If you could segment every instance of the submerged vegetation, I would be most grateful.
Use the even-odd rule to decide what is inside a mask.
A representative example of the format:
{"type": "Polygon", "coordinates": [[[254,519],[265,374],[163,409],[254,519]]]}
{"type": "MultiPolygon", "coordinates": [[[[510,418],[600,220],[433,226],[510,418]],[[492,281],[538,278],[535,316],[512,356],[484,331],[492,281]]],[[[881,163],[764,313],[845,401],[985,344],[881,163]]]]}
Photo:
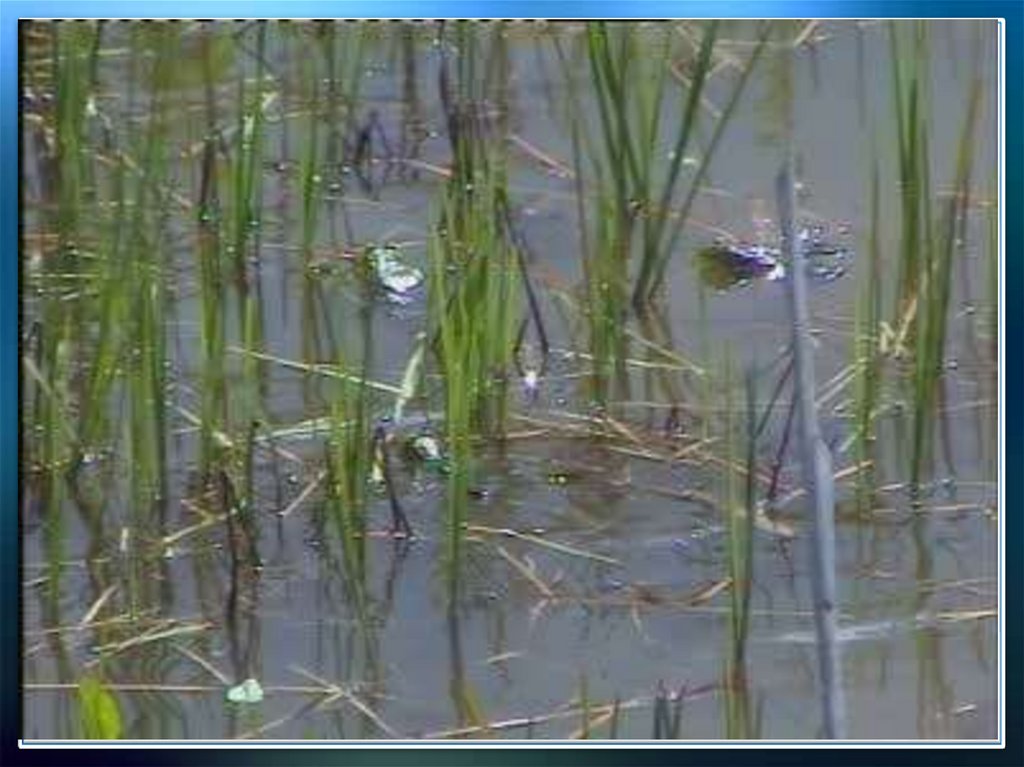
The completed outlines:
{"type": "Polygon", "coordinates": [[[858,737],[950,736],[995,697],[996,397],[999,206],[993,195],[993,27],[982,23],[685,21],[548,24],[455,22],[433,24],[320,22],[35,22],[22,26],[22,444],[26,737],[772,738],[836,735],[784,719],[793,706],[817,705],[814,610],[827,600],[835,646],[851,646],[834,681],[849,695],[847,731],[858,737]],[[906,698],[908,681],[864,682],[889,673],[880,635],[917,653],[918,720],[878,721],[857,692],[906,698]],[[799,468],[811,421],[836,494],[824,502],[799,468]],[[813,508],[836,521],[836,557],[812,558],[813,508]],[[835,171],[814,131],[850,131],[851,160],[835,171]],[[808,326],[793,334],[786,290],[796,275],[808,285],[808,326]],[[771,180],[792,159],[792,211],[773,218],[771,180]],[[955,36],[969,55],[946,62],[937,34],[955,36]],[[934,92],[948,65],[956,88],[934,92]]]}

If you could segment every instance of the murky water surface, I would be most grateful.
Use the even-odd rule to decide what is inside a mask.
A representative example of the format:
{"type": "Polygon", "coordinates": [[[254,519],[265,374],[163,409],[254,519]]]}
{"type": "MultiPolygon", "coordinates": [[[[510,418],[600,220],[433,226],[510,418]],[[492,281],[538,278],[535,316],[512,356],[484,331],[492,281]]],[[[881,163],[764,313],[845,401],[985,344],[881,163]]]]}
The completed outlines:
{"type": "MultiPolygon", "coordinates": [[[[754,577],[743,684],[727,674],[731,631],[727,525],[712,446],[704,445],[700,414],[711,396],[687,363],[710,369],[731,355],[737,424],[743,417],[742,369],[760,365],[759,401],[768,402],[790,335],[786,283],[754,270],[703,285],[693,254],[722,242],[774,245],[763,229],[776,215],[772,188],[780,157],[770,110],[771,67],[757,71],[724,136],[669,269],[668,300],[649,322],[630,321],[628,386],[600,413],[587,394],[586,326],[566,308],[582,277],[571,137],[564,112],[570,81],[551,41],[582,51],[581,29],[567,25],[509,32],[500,55],[506,81],[486,98],[509,134],[510,190],[553,349],[541,374],[527,364],[513,383],[507,439],[475,443],[460,599],[450,606],[443,572],[447,479],[442,466],[394,456],[393,485],[417,535],[411,542],[390,539],[388,494],[373,490],[365,588],[356,600],[323,502],[323,435],[289,428],[330,413],[331,388],[317,375],[285,363],[332,362],[338,348],[357,356],[364,332],[372,333],[370,379],[397,387],[428,316],[426,243],[451,157],[438,83],[443,50],[435,31],[382,25],[361,51],[359,99],[347,123],[330,112],[331,69],[312,29],[269,28],[263,66],[254,57],[252,29],[216,28],[215,114],[226,135],[237,128],[238,74],[268,76],[259,178],[263,197],[254,282],[262,324],[259,406],[266,440],[255,451],[254,509],[261,567],[234,567],[217,499],[197,486],[204,333],[196,222],[206,119],[201,29],[187,29],[167,97],[176,118],[169,124],[167,183],[173,191],[160,235],[170,283],[164,315],[170,410],[166,438],[169,497],[153,511],[132,505],[133,438],[126,425],[106,451],[81,467],[59,508],[47,508],[31,474],[23,487],[25,737],[62,738],[81,734],[74,687],[87,670],[99,670],[118,701],[126,738],[566,737],[578,734],[589,710],[592,736],[609,735],[608,705],[618,700],[617,737],[650,737],[658,689],[683,693],[680,737],[710,739],[737,733],[770,738],[811,738],[819,735],[809,577],[809,535],[796,446],[790,445],[775,480],[780,516],[755,527],[754,577]],[[310,162],[311,90],[318,92],[319,152],[312,159],[322,190],[310,269],[302,251],[304,163],[310,162]],[[352,253],[394,244],[389,290],[366,300],[353,285],[352,253]],[[260,703],[227,703],[228,690],[250,677],[264,690],[260,703]],[[738,699],[745,708],[745,731],[727,723],[738,699]],[[672,349],[676,365],[650,350],[651,343],[672,349]]],[[[839,483],[838,532],[841,632],[850,735],[859,738],[994,737],[998,666],[995,365],[986,340],[989,305],[983,223],[975,224],[955,268],[934,466],[919,506],[908,493],[909,406],[880,417],[868,514],[856,513],[854,472],[839,483]]],[[[811,282],[822,425],[838,471],[854,467],[852,386],[844,385],[870,237],[870,168],[882,157],[881,258],[896,259],[899,241],[888,32],[884,24],[822,23],[795,58],[793,93],[803,216],[849,250],[839,272],[811,282]]],[[[973,25],[932,24],[932,147],[937,195],[950,188],[969,77],[973,25]]],[[[55,198],[45,183],[46,132],[25,110],[24,329],[43,317],[38,287],[55,198]]],[[[145,121],[149,96],[131,85],[130,28],[108,27],[98,59],[96,114],[145,121]]],[[[983,92],[973,177],[979,199],[995,178],[995,26],[983,30],[983,92]]],[[[415,433],[443,439],[441,382],[431,373],[427,399],[411,402],[391,444],[415,433]]],[[[226,292],[228,391],[243,396],[240,315],[226,292]]],[[[785,429],[783,402],[758,446],[760,492],[766,492],[785,429]]],[[[707,92],[709,110],[729,90],[726,70],[707,92]]],[[[750,41],[751,29],[734,24],[722,36],[750,41]]],[[[374,418],[390,414],[394,398],[381,393],[374,418]]],[[[111,412],[127,420],[125,399],[112,397],[111,412]]]]}

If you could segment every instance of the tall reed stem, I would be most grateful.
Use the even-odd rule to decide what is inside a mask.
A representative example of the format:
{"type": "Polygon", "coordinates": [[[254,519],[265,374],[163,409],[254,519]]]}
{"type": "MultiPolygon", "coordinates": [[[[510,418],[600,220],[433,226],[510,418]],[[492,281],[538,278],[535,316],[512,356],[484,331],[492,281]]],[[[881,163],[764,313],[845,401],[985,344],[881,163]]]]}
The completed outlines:
{"type": "Polygon", "coordinates": [[[815,379],[804,261],[801,247],[795,235],[795,201],[793,159],[789,151],[776,180],[776,191],[784,258],[791,266],[790,293],[798,409],[799,415],[804,484],[807,488],[813,511],[811,559],[812,590],[818,651],[819,690],[826,738],[845,738],[845,703],[842,682],[840,649],[837,639],[837,609],[834,490],[831,457],[819,430],[815,397],[815,379]]]}

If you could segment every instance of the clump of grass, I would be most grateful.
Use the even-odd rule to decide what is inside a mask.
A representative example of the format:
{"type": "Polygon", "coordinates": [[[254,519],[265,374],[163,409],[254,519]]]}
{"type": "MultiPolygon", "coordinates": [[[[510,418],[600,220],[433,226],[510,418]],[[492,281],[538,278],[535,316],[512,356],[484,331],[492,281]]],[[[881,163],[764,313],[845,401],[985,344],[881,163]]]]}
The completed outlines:
{"type": "MultiPolygon", "coordinates": [[[[371,25],[326,21],[308,25],[287,25],[283,30],[301,60],[299,87],[304,115],[304,140],[299,163],[300,220],[298,238],[306,273],[302,287],[303,359],[311,362],[324,353],[322,335],[332,331],[322,326],[318,311],[326,311],[325,300],[314,272],[313,262],[319,234],[324,225],[324,205],[329,204],[340,208],[340,216],[328,209],[325,223],[333,250],[340,250],[345,243],[337,241],[337,221],[343,224],[343,234],[351,247],[356,246],[354,228],[344,201],[346,187],[344,139],[354,122],[360,99],[366,41],[371,34],[371,25]],[[340,192],[335,200],[329,200],[325,194],[328,190],[340,192]],[[311,45],[320,56],[305,55],[311,45]]],[[[333,340],[328,338],[328,346],[334,346],[333,340]]]]}
{"type": "Polygon", "coordinates": [[[53,173],[54,213],[50,222],[57,235],[57,249],[52,258],[43,258],[37,274],[33,274],[40,295],[39,318],[33,333],[34,355],[23,360],[23,375],[39,435],[38,442],[32,445],[36,465],[45,475],[44,497],[56,500],[60,470],[69,466],[81,449],[79,427],[74,421],[73,380],[83,326],[83,303],[67,295],[61,276],[81,274],[84,266],[83,247],[91,238],[88,216],[83,216],[89,194],[90,172],[87,111],[91,90],[87,63],[94,33],[94,26],[83,23],[58,23],[49,26],[52,44],[52,85],[59,94],[53,118],[52,156],[47,158],[53,173]]]}
{"type": "Polygon", "coordinates": [[[205,131],[200,172],[199,203],[197,207],[198,246],[196,250],[200,299],[200,342],[202,354],[200,433],[200,469],[205,478],[209,478],[225,446],[215,440],[215,435],[224,431],[226,333],[223,307],[225,303],[224,289],[225,277],[221,261],[222,239],[221,198],[217,157],[219,139],[217,103],[215,92],[215,28],[211,25],[203,25],[200,41],[203,74],[205,131]]]}
{"type": "Polygon", "coordinates": [[[226,274],[230,274],[237,314],[236,325],[244,353],[241,357],[241,374],[238,395],[231,398],[228,416],[233,430],[243,431],[236,443],[235,457],[241,471],[244,505],[251,512],[256,504],[253,492],[255,465],[254,443],[257,425],[263,421],[262,402],[264,364],[257,353],[263,344],[263,326],[260,272],[262,235],[264,125],[268,103],[266,49],[268,22],[257,22],[253,27],[256,39],[251,53],[256,63],[256,74],[252,81],[242,74],[238,75],[237,88],[235,138],[229,163],[230,192],[227,231],[226,263],[221,266],[226,274]]]}
{"type": "MultiPolygon", "coordinates": [[[[863,277],[856,306],[853,353],[857,372],[855,402],[855,440],[857,460],[863,466],[870,462],[875,435],[874,420],[877,414],[882,374],[882,363],[879,345],[879,330],[882,319],[881,229],[879,177],[877,158],[872,169],[869,207],[870,213],[868,247],[868,268],[863,277]]],[[[862,509],[867,501],[866,492],[872,485],[873,472],[869,469],[858,474],[856,486],[856,499],[858,508],[862,509]]]]}
{"type": "MultiPolygon", "coordinates": [[[[330,414],[331,431],[326,455],[328,486],[328,505],[340,538],[345,565],[351,582],[356,585],[364,585],[367,572],[366,545],[368,522],[369,483],[374,455],[373,419],[367,378],[372,360],[372,320],[370,316],[370,305],[368,300],[360,310],[363,333],[363,355],[361,371],[355,380],[342,380],[334,388],[330,414]]],[[[345,360],[341,359],[340,368],[345,369],[345,360]]],[[[363,592],[360,588],[355,591],[357,595],[363,592]]]]}
{"type": "Polygon", "coordinates": [[[508,380],[515,342],[517,282],[514,259],[494,217],[495,189],[486,178],[477,177],[472,200],[455,201],[450,196],[443,204],[440,225],[431,238],[428,248],[430,260],[430,314],[436,329],[436,353],[444,378],[446,430],[450,461],[449,517],[446,523],[451,556],[455,562],[464,521],[464,504],[469,485],[470,436],[474,433],[501,434],[505,425],[508,380]]]}
{"type": "Polygon", "coordinates": [[[898,298],[898,342],[910,338],[913,352],[913,368],[910,376],[913,416],[911,459],[911,485],[918,487],[930,460],[935,411],[942,376],[954,261],[965,233],[974,151],[974,134],[982,96],[980,73],[980,37],[975,41],[973,81],[968,91],[958,147],[952,195],[945,202],[933,207],[929,139],[930,111],[927,84],[930,71],[927,26],[923,23],[914,24],[908,31],[895,22],[890,25],[890,34],[900,179],[901,221],[900,275],[898,298]]]}
{"type": "Polygon", "coordinates": [[[432,316],[437,319],[437,345],[444,375],[463,379],[467,426],[499,436],[504,431],[507,412],[507,394],[519,316],[519,283],[515,256],[501,225],[494,215],[503,198],[501,190],[483,174],[476,177],[471,200],[458,200],[448,196],[442,204],[439,227],[430,244],[432,316]]]}
{"type": "MultiPolygon", "coordinates": [[[[709,385],[703,405],[704,440],[721,447],[714,462],[719,468],[714,477],[714,494],[724,517],[723,521],[726,533],[724,565],[729,592],[727,619],[727,648],[722,662],[723,720],[728,738],[751,738],[757,729],[757,723],[749,706],[746,676],[746,651],[750,630],[751,602],[754,574],[754,544],[755,522],[760,511],[757,487],[758,465],[758,445],[778,395],[778,387],[764,413],[759,416],[757,410],[757,365],[750,365],[743,377],[744,404],[738,406],[736,398],[736,378],[731,353],[727,351],[701,374],[709,385]]],[[[673,697],[660,687],[654,703],[654,738],[680,738],[681,712],[686,690],[682,689],[673,697]]]]}
{"type": "Polygon", "coordinates": [[[444,379],[446,429],[451,468],[446,531],[449,573],[457,572],[469,484],[470,437],[474,432],[501,436],[505,427],[508,382],[512,366],[520,308],[516,253],[505,224],[508,201],[506,162],[503,137],[488,135],[479,115],[478,49],[473,27],[461,22],[456,31],[458,81],[453,83],[447,52],[441,69],[441,96],[446,113],[453,158],[452,174],[443,193],[440,211],[428,244],[429,269],[428,306],[434,349],[444,379]]]}
{"type": "Polygon", "coordinates": [[[931,245],[931,221],[928,212],[930,197],[930,179],[927,149],[928,130],[926,97],[927,93],[927,67],[926,26],[920,23],[913,28],[913,56],[907,56],[902,26],[894,22],[889,27],[896,123],[901,215],[900,271],[896,313],[899,317],[915,302],[917,286],[921,270],[920,263],[922,249],[931,245]]]}
{"type": "MultiPolygon", "coordinates": [[[[572,138],[581,237],[586,313],[593,369],[591,398],[602,404],[608,401],[611,381],[624,382],[624,328],[630,303],[643,312],[663,286],[668,265],[719,142],[763,50],[769,27],[759,29],[757,44],[745,62],[720,114],[715,116],[710,139],[692,174],[683,173],[699,132],[704,127],[703,106],[713,70],[719,23],[711,20],[699,28],[699,42],[683,53],[676,48],[680,30],[666,24],[656,31],[628,22],[591,22],[586,29],[586,62],[593,95],[593,104],[577,89],[571,60],[556,39],[556,48],[569,84],[570,130],[572,138]],[[670,74],[679,56],[685,56],[690,70],[677,92],[670,74]],[[597,109],[597,129],[587,128],[591,108],[597,109]],[[640,254],[635,279],[630,274],[635,250],[640,254]],[[670,107],[673,97],[679,102],[678,112],[670,107]]],[[[696,36],[687,24],[681,37],[696,36]]]]}
{"type": "Polygon", "coordinates": [[[618,236],[615,257],[627,258],[637,231],[642,259],[631,296],[638,307],[650,301],[663,284],[667,267],[714,153],[765,45],[768,27],[762,27],[751,55],[747,58],[720,114],[715,118],[711,136],[692,176],[683,184],[682,169],[700,126],[702,105],[715,63],[714,54],[720,22],[710,21],[702,25],[699,45],[689,61],[690,70],[678,98],[681,112],[673,115],[666,107],[670,93],[673,60],[677,53],[673,45],[678,31],[666,24],[657,34],[630,23],[591,22],[587,29],[587,50],[590,74],[600,119],[599,148],[591,155],[602,196],[608,200],[610,210],[601,210],[602,215],[611,215],[618,236]],[[665,141],[671,148],[667,165],[663,161],[665,141]],[[682,189],[686,189],[680,208],[673,210],[682,189]]]}
{"type": "Polygon", "coordinates": [[[150,84],[150,113],[141,151],[145,173],[140,177],[131,226],[132,240],[141,251],[129,260],[136,271],[128,281],[138,290],[130,313],[138,319],[131,344],[137,358],[130,367],[132,414],[130,455],[134,458],[133,477],[138,476],[137,501],[154,496],[166,500],[166,436],[167,432],[166,327],[167,285],[166,252],[164,246],[169,205],[166,182],[169,153],[166,141],[169,93],[173,68],[173,54],[179,43],[180,26],[166,23],[149,31],[150,37],[142,42],[153,56],[150,84]]]}
{"type": "MultiPolygon", "coordinates": [[[[255,56],[257,64],[255,82],[251,87],[244,76],[238,79],[238,141],[233,166],[233,248],[235,278],[240,296],[239,319],[244,349],[255,349],[261,342],[262,335],[258,301],[254,295],[254,288],[258,288],[258,267],[260,254],[262,209],[262,191],[265,108],[266,48],[267,22],[257,24],[255,56]],[[249,268],[250,262],[257,265],[256,271],[249,268]]],[[[252,365],[259,364],[253,355],[246,355],[245,360],[252,365]]]]}

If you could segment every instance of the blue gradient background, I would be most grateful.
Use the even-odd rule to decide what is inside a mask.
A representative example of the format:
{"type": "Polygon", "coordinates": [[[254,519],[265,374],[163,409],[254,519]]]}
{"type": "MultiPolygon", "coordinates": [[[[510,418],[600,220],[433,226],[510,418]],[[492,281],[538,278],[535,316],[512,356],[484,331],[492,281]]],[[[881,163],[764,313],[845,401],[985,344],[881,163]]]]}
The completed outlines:
{"type": "Polygon", "coordinates": [[[1016,333],[1024,300],[1022,280],[1022,151],[1021,88],[1024,83],[1024,61],[1021,54],[1024,13],[1023,0],[995,2],[980,0],[817,1],[675,2],[511,2],[474,0],[420,3],[385,0],[370,2],[255,2],[4,2],[0,7],[0,144],[2,155],[0,220],[3,248],[0,252],[0,342],[4,362],[0,376],[0,583],[0,652],[0,764],[245,764],[249,765],[412,764],[593,764],[788,764],[827,760],[835,764],[1024,764],[1021,745],[1024,717],[1021,696],[1024,595],[1021,565],[1022,537],[1022,481],[1024,424],[1016,395],[1022,386],[1020,343],[1016,333]],[[798,754],[783,750],[570,750],[564,747],[530,750],[474,750],[458,749],[306,751],[289,753],[271,746],[261,751],[40,751],[16,751],[21,721],[20,686],[18,455],[18,218],[19,176],[15,169],[18,158],[17,18],[106,17],[137,18],[330,17],[611,18],[734,17],[775,18],[975,17],[1002,18],[1006,21],[1005,207],[1006,213],[1003,305],[1007,330],[1004,363],[1007,398],[1002,402],[1006,420],[1004,517],[1006,528],[1006,751],[959,750],[945,746],[938,749],[814,751],[798,754]]]}

